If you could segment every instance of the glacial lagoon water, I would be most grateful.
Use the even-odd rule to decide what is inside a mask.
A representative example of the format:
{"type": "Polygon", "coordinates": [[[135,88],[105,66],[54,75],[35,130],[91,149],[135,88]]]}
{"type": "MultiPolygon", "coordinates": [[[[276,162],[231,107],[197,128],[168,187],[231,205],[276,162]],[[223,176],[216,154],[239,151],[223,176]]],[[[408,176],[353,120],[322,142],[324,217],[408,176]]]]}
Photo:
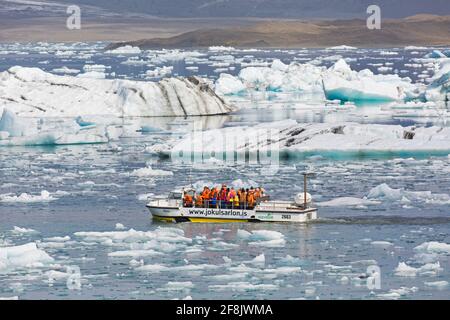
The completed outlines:
{"type": "MultiPolygon", "coordinates": [[[[32,242],[52,258],[51,262],[30,265],[16,261],[15,267],[0,265],[0,297],[17,297],[21,299],[203,299],[449,299],[450,263],[450,158],[446,152],[432,153],[397,152],[385,153],[312,153],[281,161],[278,172],[273,176],[257,164],[177,164],[145,152],[147,146],[163,141],[174,132],[183,133],[194,122],[200,122],[204,128],[244,125],[290,118],[305,122],[347,121],[409,125],[416,123],[447,125],[443,119],[394,118],[379,105],[366,105],[347,111],[330,111],[315,102],[304,101],[303,97],[278,95],[275,99],[265,96],[234,98],[247,107],[231,115],[182,119],[122,119],[123,136],[117,143],[61,146],[10,147],[0,148],[0,249],[32,242]],[[306,170],[317,173],[309,182],[309,189],[319,206],[319,221],[306,225],[253,223],[233,224],[171,224],[152,221],[145,207],[146,197],[166,194],[174,187],[192,184],[199,187],[221,182],[264,186],[273,198],[287,200],[302,190],[302,173],[306,170]],[[137,176],[133,171],[147,166],[166,171],[164,175],[137,176]],[[68,282],[74,269],[79,286],[72,287],[68,282]],[[368,279],[372,270],[378,270],[378,274],[368,279]],[[136,127],[150,129],[136,133],[136,127]]],[[[315,50],[292,50],[243,53],[220,53],[245,56],[250,54],[264,61],[276,57],[288,62],[294,58],[308,59],[339,54],[357,60],[348,63],[354,68],[370,67],[373,61],[389,61],[417,81],[417,68],[404,67],[415,55],[398,48],[398,55],[387,55],[365,50],[345,53],[315,50]]],[[[13,65],[37,66],[49,70],[63,66],[81,69],[87,60],[74,56],[56,57],[35,44],[11,44],[7,55],[0,55],[1,71],[13,65]]],[[[92,52],[89,61],[109,66],[116,75],[140,80],[147,67],[119,64],[129,58],[103,55],[102,44],[79,44],[71,48],[92,52]]],[[[183,60],[163,63],[174,66],[174,73],[189,75],[183,60]]],[[[200,63],[198,73],[215,78],[219,74],[210,66],[200,63]]],[[[420,50],[420,57],[431,50],[420,50]]]]}

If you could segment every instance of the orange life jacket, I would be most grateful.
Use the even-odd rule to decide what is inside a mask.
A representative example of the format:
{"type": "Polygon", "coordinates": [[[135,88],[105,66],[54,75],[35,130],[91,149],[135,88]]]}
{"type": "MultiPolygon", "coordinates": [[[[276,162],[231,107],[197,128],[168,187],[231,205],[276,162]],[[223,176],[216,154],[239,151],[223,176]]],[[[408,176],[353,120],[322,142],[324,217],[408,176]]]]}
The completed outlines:
{"type": "Polygon", "coordinates": [[[192,198],[189,194],[185,194],[184,200],[185,204],[192,204],[193,199],[192,198]]]}
{"type": "Polygon", "coordinates": [[[254,193],[253,191],[249,191],[247,195],[247,202],[251,205],[253,205],[254,201],[255,203],[254,193]]]}
{"type": "Polygon", "coordinates": [[[202,206],[203,204],[203,197],[200,195],[199,194],[196,198],[196,206],[202,206]]]}
{"type": "Polygon", "coordinates": [[[240,192],[239,197],[239,201],[242,203],[246,202],[247,198],[247,196],[246,192],[240,192]]]}
{"type": "Polygon", "coordinates": [[[205,189],[202,194],[203,199],[207,200],[210,199],[212,191],[211,192],[207,189],[205,189]]]}

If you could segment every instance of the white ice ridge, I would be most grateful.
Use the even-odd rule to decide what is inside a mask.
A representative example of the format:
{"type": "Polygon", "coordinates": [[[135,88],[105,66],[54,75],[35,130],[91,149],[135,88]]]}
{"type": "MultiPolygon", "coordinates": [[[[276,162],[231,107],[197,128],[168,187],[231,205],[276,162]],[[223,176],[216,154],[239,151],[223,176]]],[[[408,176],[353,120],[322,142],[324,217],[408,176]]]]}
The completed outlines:
{"type": "Polygon", "coordinates": [[[250,67],[242,69],[237,77],[222,73],[214,85],[217,93],[223,95],[240,94],[249,89],[264,91],[298,92],[320,94],[325,98],[330,100],[355,101],[395,101],[418,97],[420,86],[411,83],[411,78],[402,78],[395,74],[374,74],[368,68],[358,72],[351,69],[349,65],[342,59],[338,60],[334,65],[329,68],[314,65],[309,63],[301,64],[293,62],[288,66],[276,58],[270,67],[250,67]]]}
{"type": "Polygon", "coordinates": [[[118,79],[97,79],[55,75],[45,72],[38,68],[28,68],[16,66],[0,73],[0,109],[7,108],[20,115],[48,117],[88,115],[137,116],[189,116],[223,114],[233,111],[233,107],[227,104],[202,80],[196,77],[182,78],[167,78],[157,82],[124,80],[118,79]]]}
{"type": "Polygon", "coordinates": [[[171,154],[188,154],[192,153],[215,154],[233,151],[240,153],[273,152],[287,152],[292,155],[298,152],[321,151],[417,151],[450,150],[450,127],[440,127],[436,126],[428,127],[403,127],[399,125],[390,125],[345,123],[297,123],[294,119],[260,124],[252,126],[229,127],[198,132],[192,132],[179,139],[174,137],[163,144],[157,144],[147,148],[148,153],[171,154]]]}

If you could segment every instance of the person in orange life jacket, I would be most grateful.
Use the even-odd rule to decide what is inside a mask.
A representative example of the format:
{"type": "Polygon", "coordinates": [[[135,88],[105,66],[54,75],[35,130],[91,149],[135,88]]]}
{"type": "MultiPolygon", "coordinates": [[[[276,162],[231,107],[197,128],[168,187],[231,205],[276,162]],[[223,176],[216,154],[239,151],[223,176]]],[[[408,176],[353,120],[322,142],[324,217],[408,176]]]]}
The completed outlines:
{"type": "Polygon", "coordinates": [[[198,207],[203,207],[203,198],[201,194],[200,194],[196,196],[195,206],[198,207]]]}
{"type": "Polygon", "coordinates": [[[253,187],[251,187],[247,195],[247,199],[248,205],[250,209],[253,209],[255,204],[255,194],[254,196],[255,191],[253,187]]]}
{"type": "Polygon", "coordinates": [[[249,189],[247,189],[249,188],[245,189],[245,203],[244,207],[247,209],[249,205],[248,203],[249,193],[249,189]]]}
{"type": "Polygon", "coordinates": [[[210,207],[213,208],[217,208],[217,201],[219,193],[219,192],[218,188],[212,188],[210,194],[210,207]]]}
{"type": "Polygon", "coordinates": [[[219,194],[220,207],[222,208],[226,206],[227,194],[227,190],[226,185],[222,185],[222,188],[219,194]]]}
{"type": "Polygon", "coordinates": [[[254,195],[255,202],[256,201],[261,197],[261,192],[259,187],[258,186],[255,190],[254,195]]]}
{"type": "Polygon", "coordinates": [[[186,207],[192,207],[193,203],[193,201],[192,196],[191,196],[187,193],[185,193],[183,201],[184,203],[185,208],[186,207]]]}
{"type": "Polygon", "coordinates": [[[210,191],[208,187],[206,186],[205,186],[201,194],[204,202],[206,207],[209,202],[210,195],[210,191]]]}
{"type": "Polygon", "coordinates": [[[243,209],[245,209],[246,205],[246,200],[247,195],[245,189],[243,188],[241,188],[238,193],[239,199],[240,208],[243,209]]]}

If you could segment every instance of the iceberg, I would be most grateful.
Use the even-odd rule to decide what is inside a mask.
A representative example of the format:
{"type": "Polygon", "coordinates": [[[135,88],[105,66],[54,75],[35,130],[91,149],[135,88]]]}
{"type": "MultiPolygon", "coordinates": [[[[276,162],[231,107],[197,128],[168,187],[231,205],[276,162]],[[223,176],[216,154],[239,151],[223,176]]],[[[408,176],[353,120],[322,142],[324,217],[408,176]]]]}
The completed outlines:
{"type": "Polygon", "coordinates": [[[237,77],[222,74],[215,83],[217,93],[223,95],[238,94],[247,88],[259,91],[292,92],[298,92],[314,94],[320,94],[321,99],[348,101],[399,101],[416,96],[415,92],[417,88],[409,78],[402,78],[395,74],[373,74],[370,70],[365,69],[358,72],[351,69],[344,59],[340,59],[329,68],[314,65],[310,63],[300,64],[293,62],[288,66],[276,58],[269,67],[251,67],[243,68],[237,77]]]}
{"type": "Polygon", "coordinates": [[[96,143],[105,143],[117,139],[117,135],[116,128],[112,125],[104,125],[98,126],[93,123],[85,122],[79,117],[73,120],[66,120],[54,122],[42,119],[18,117],[15,113],[10,110],[5,108],[0,121],[0,146],[22,146],[45,145],[91,144],[96,143]]]}
{"type": "Polygon", "coordinates": [[[215,83],[215,89],[216,93],[220,95],[224,95],[239,94],[243,92],[247,89],[244,83],[239,79],[231,75],[225,73],[221,73],[219,77],[215,83]]]}
{"type": "Polygon", "coordinates": [[[96,79],[54,75],[37,68],[28,68],[16,66],[0,73],[0,110],[7,108],[19,115],[47,117],[74,117],[82,115],[100,115],[148,117],[155,116],[191,116],[225,114],[231,112],[234,108],[221,99],[202,79],[196,77],[182,78],[167,78],[157,82],[123,80],[119,79],[96,79]]]}
{"type": "Polygon", "coordinates": [[[130,45],[125,45],[112,50],[108,50],[104,53],[109,54],[119,54],[123,55],[132,54],[140,54],[141,52],[140,48],[138,47],[134,47],[130,45]]]}
{"type": "Polygon", "coordinates": [[[270,123],[264,123],[253,126],[246,126],[228,127],[217,129],[191,132],[182,137],[173,137],[161,144],[155,144],[146,148],[146,152],[165,155],[176,155],[182,152],[183,156],[191,154],[203,153],[205,159],[209,155],[215,154],[216,158],[224,160],[222,156],[228,152],[237,152],[238,154],[276,152],[295,156],[296,153],[318,151],[345,151],[349,152],[372,151],[446,151],[450,149],[450,128],[434,126],[428,127],[417,127],[413,126],[405,127],[398,125],[362,124],[345,122],[339,123],[298,123],[294,120],[284,120],[270,123]]]}
{"type": "Polygon", "coordinates": [[[428,101],[444,101],[448,103],[450,100],[450,58],[446,59],[441,59],[438,66],[438,70],[431,79],[432,81],[428,86],[425,92],[425,99],[428,101]]]}
{"type": "Polygon", "coordinates": [[[439,50],[433,50],[433,51],[425,55],[424,58],[434,58],[432,59],[446,58],[447,56],[439,50]]]}
{"type": "Polygon", "coordinates": [[[323,78],[323,88],[325,95],[328,100],[354,101],[390,101],[403,100],[407,97],[405,91],[411,91],[414,89],[408,78],[403,79],[396,75],[375,75],[368,69],[362,70],[358,72],[352,71],[344,60],[340,59],[331,67],[327,71],[323,78]]]}

